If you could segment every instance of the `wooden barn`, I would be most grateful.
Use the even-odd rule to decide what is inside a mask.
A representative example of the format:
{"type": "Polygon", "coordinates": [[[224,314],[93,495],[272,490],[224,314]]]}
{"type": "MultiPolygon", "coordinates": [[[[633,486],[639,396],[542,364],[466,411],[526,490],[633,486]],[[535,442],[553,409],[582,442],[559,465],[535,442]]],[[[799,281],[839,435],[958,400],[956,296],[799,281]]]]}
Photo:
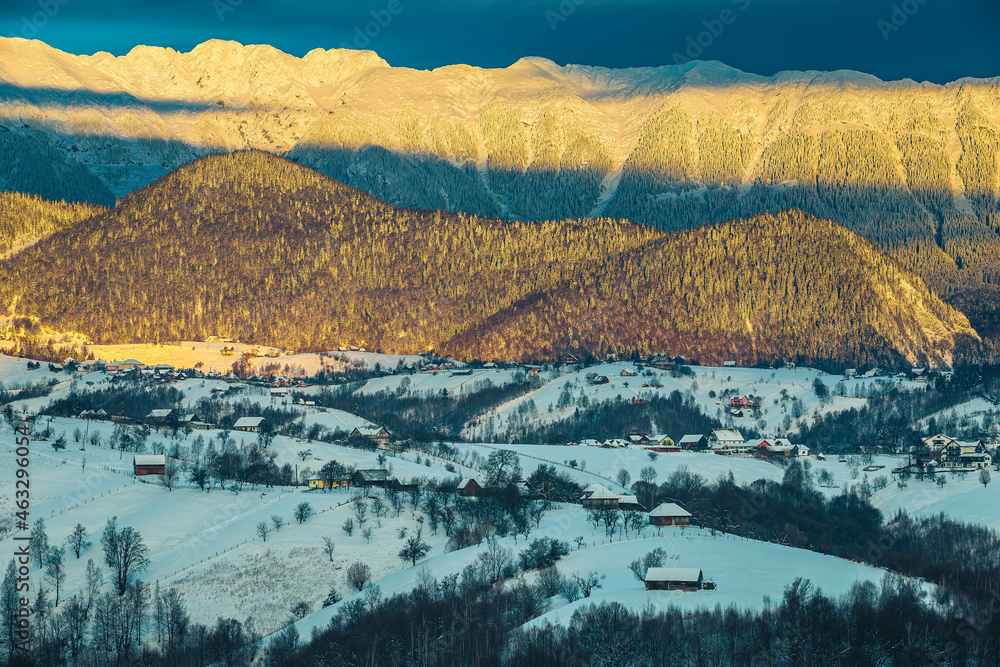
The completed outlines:
{"type": "Polygon", "coordinates": [[[146,422],[153,426],[161,426],[165,424],[173,417],[175,417],[174,411],[171,409],[154,409],[146,416],[146,422]]]}
{"type": "Polygon", "coordinates": [[[159,455],[146,455],[136,454],[133,461],[134,467],[134,474],[137,476],[156,475],[160,475],[164,473],[165,463],[165,456],[161,454],[159,455]]]}
{"type": "Polygon", "coordinates": [[[386,488],[390,486],[390,477],[387,470],[381,469],[367,469],[365,470],[359,470],[354,473],[351,482],[353,486],[364,488],[386,488]]]}
{"type": "Polygon", "coordinates": [[[696,591],[701,589],[704,579],[701,568],[672,568],[654,567],[647,570],[645,581],[646,590],[667,590],[696,591]]]}

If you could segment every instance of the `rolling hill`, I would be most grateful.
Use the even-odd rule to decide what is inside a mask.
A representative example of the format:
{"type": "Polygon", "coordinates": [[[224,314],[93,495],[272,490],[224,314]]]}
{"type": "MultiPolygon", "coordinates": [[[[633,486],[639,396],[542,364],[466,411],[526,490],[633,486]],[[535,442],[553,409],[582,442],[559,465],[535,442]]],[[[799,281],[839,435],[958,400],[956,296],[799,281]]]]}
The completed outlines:
{"type": "Polygon", "coordinates": [[[947,360],[957,343],[978,338],[965,317],[942,302],[919,278],[848,229],[799,212],[783,212],[676,233],[609,219],[527,222],[395,207],[290,161],[259,151],[204,157],[120,200],[115,209],[101,211],[0,263],[0,303],[9,316],[31,316],[54,328],[78,331],[101,343],[195,339],[215,334],[298,349],[322,349],[351,344],[392,353],[413,353],[431,349],[460,358],[536,360],[555,358],[569,351],[601,358],[608,353],[669,351],[707,362],[737,357],[744,363],[783,359],[871,364],[947,360]]]}

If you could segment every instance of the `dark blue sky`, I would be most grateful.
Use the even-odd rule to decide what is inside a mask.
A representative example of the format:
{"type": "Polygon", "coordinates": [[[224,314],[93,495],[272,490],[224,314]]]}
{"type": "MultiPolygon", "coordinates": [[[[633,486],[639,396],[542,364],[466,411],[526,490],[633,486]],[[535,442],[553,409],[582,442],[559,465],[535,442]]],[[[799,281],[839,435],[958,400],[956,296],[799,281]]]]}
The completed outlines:
{"type": "Polygon", "coordinates": [[[169,46],[184,51],[213,36],[248,43],[268,43],[297,56],[317,47],[368,46],[393,65],[427,68],[456,63],[502,68],[523,56],[544,56],[561,64],[576,63],[614,67],[662,65],[693,57],[721,61],[745,71],[768,74],[787,69],[855,69],[887,79],[910,78],[941,83],[965,76],[1000,76],[1000,0],[480,0],[171,0],[152,3],[129,0],[4,0],[0,9],[0,35],[33,37],[75,54],[107,51],[122,55],[138,44],[169,46]]]}

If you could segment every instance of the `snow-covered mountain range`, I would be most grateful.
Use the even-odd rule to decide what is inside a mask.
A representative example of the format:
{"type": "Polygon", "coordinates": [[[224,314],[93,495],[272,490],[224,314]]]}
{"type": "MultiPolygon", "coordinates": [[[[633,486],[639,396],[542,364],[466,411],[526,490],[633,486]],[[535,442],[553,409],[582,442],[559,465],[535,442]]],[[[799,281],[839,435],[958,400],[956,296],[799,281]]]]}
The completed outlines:
{"type": "Polygon", "coordinates": [[[996,272],[1000,139],[1000,79],[964,79],[944,86],[910,81],[887,82],[856,72],[785,72],[769,77],[747,74],[716,62],[622,70],[556,64],[540,58],[525,58],[507,68],[493,70],[457,65],[427,71],[392,67],[371,51],[314,50],[301,59],[268,47],[212,40],[185,54],[166,48],[138,46],[125,56],[66,54],[37,41],[1,38],[0,57],[0,188],[107,203],[195,158],[213,152],[255,147],[284,155],[395,204],[533,219],[591,216],[623,217],[673,230],[792,206],[844,224],[885,248],[946,293],[957,286],[987,282],[996,272]]]}

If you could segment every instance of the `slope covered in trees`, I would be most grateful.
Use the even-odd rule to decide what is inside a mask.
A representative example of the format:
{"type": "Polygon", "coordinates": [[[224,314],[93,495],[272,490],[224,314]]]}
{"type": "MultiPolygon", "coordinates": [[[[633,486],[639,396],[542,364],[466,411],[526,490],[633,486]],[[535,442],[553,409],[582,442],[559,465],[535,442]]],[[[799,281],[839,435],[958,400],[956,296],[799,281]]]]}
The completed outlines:
{"type": "Polygon", "coordinates": [[[71,204],[49,201],[33,196],[9,192],[0,192],[0,257],[25,244],[44,237],[56,231],[104,210],[103,207],[87,204],[71,204]]]}
{"type": "Polygon", "coordinates": [[[963,316],[940,301],[922,281],[855,234],[832,223],[800,213],[781,213],[671,234],[641,225],[605,219],[522,222],[443,212],[399,209],[294,163],[262,152],[205,157],[126,197],[119,206],[62,231],[0,264],[0,302],[9,315],[37,316],[54,327],[77,330],[101,342],[201,339],[212,334],[307,350],[350,344],[391,352],[438,351],[461,358],[550,359],[570,351],[587,356],[665,350],[709,362],[735,357],[744,362],[793,358],[879,364],[946,356],[959,338],[976,336],[963,316]]]}

